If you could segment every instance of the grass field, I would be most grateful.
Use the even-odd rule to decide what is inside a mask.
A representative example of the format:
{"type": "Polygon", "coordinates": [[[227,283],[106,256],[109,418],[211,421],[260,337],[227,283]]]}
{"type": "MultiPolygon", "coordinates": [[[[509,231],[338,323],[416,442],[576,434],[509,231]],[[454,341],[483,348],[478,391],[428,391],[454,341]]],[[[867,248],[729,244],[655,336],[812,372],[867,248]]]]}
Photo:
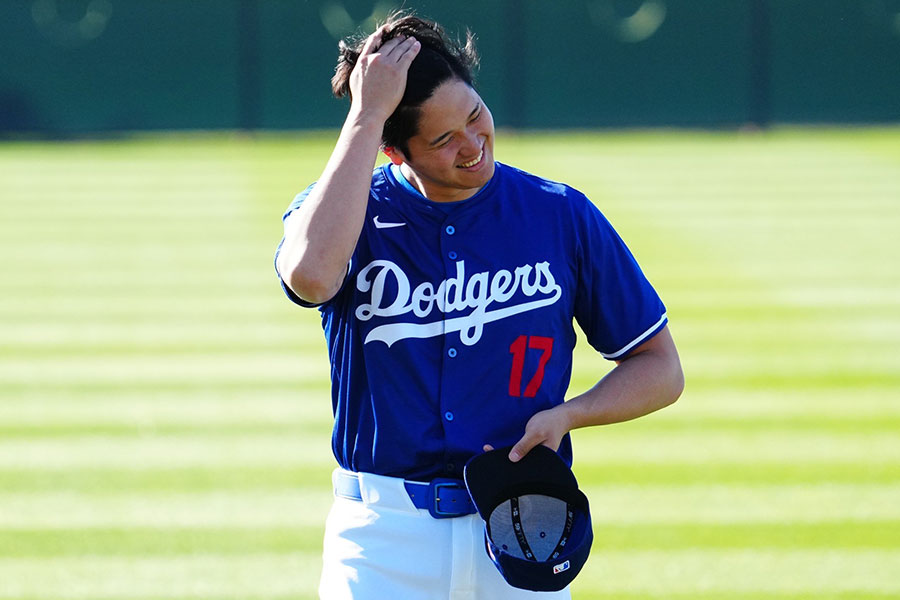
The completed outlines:
{"type": "MultiPolygon", "coordinates": [[[[335,134],[251,138],[162,136],[98,142],[0,143],[0,599],[306,599],[315,597],[323,523],[330,501],[330,412],[324,344],[316,312],[297,309],[282,297],[271,266],[284,206],[321,171],[335,134]]],[[[577,186],[594,199],[627,240],[665,300],[688,383],[680,403],[640,421],[574,433],[577,473],[593,505],[595,551],[573,588],[576,600],[900,599],[900,129],[859,130],[778,130],[767,133],[650,132],[558,135],[501,135],[496,155],[504,161],[577,186]]],[[[581,391],[609,366],[581,347],[572,388],[581,391]]]]}

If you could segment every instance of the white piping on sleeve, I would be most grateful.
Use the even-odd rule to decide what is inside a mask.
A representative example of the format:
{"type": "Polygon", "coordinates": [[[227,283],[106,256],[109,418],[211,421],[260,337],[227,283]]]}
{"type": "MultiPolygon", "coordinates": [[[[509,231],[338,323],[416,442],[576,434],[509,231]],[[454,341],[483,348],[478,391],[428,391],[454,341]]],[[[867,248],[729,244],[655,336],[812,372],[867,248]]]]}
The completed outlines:
{"type": "Polygon", "coordinates": [[[659,320],[635,339],[621,349],[616,352],[608,354],[604,353],[600,355],[607,359],[615,359],[624,354],[643,341],[661,325],[667,320],[667,313],[664,313],[659,320]]]}

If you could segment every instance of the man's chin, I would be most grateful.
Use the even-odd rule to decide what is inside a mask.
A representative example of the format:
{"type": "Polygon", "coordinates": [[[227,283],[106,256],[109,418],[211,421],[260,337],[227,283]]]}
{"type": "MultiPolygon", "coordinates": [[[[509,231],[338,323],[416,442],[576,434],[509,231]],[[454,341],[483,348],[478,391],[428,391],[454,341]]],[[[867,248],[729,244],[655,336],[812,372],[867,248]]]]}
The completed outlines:
{"type": "Polygon", "coordinates": [[[479,188],[487,184],[493,176],[495,169],[495,164],[492,157],[486,157],[478,171],[469,171],[463,173],[464,177],[471,178],[470,181],[479,188]]]}

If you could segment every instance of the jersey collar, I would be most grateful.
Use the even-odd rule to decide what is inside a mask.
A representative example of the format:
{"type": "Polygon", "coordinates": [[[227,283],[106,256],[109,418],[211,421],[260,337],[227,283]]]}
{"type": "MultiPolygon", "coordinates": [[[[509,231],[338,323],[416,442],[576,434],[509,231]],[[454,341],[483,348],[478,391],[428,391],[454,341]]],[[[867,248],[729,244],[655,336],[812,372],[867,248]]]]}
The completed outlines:
{"type": "Polygon", "coordinates": [[[424,212],[442,214],[446,214],[448,205],[456,208],[469,207],[480,202],[491,195],[491,192],[496,185],[502,165],[496,161],[493,177],[475,194],[467,199],[449,203],[441,203],[430,200],[420,193],[405,177],[398,166],[388,163],[382,169],[387,180],[405,193],[406,197],[412,200],[411,205],[424,212]]]}

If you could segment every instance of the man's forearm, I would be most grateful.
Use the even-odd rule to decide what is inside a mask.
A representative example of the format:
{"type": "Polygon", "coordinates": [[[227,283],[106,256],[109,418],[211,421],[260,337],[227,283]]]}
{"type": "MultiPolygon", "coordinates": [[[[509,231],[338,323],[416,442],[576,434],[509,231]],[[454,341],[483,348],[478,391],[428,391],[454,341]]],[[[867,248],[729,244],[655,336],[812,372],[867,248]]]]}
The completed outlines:
{"type": "Polygon", "coordinates": [[[335,148],[321,177],[300,208],[285,221],[285,238],[279,258],[279,272],[287,285],[302,299],[318,304],[330,299],[337,292],[345,274],[348,262],[356,246],[364,221],[373,168],[381,142],[385,123],[400,102],[406,86],[407,72],[421,44],[413,37],[400,36],[381,43],[384,26],[367,38],[349,77],[351,107],[335,148]]]}
{"type": "Polygon", "coordinates": [[[556,451],[564,435],[570,431],[577,428],[622,422],[643,416],[666,406],[677,400],[683,390],[684,378],[677,351],[667,327],[640,346],[589,390],[553,408],[536,413],[528,422],[524,434],[511,450],[510,459],[514,461],[519,460],[535,446],[541,443],[556,451]]]}
{"type": "Polygon", "coordinates": [[[302,299],[317,303],[330,299],[339,287],[363,225],[373,169],[380,145],[383,122],[351,112],[347,119],[331,157],[321,177],[300,208],[291,215],[285,224],[285,240],[279,260],[279,270],[286,283],[302,299]]]}
{"type": "Polygon", "coordinates": [[[668,330],[664,329],[657,336],[652,347],[636,353],[620,363],[589,390],[571,399],[563,405],[568,415],[568,429],[622,422],[643,416],[665,407],[677,400],[683,390],[684,380],[682,369],[668,330]]]}

